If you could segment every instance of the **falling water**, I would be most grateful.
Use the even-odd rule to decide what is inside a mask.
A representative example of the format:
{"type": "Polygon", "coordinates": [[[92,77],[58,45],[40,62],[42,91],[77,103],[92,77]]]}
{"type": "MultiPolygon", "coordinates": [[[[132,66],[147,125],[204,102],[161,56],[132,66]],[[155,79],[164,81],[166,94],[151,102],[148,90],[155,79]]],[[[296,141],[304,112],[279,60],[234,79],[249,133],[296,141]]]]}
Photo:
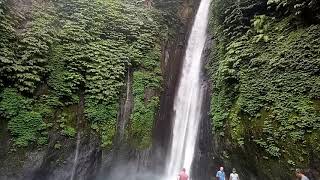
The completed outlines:
{"type": "Polygon", "coordinates": [[[131,102],[130,96],[131,80],[130,73],[130,69],[128,69],[127,75],[126,92],[126,98],[124,104],[124,108],[122,114],[122,118],[121,116],[122,121],[119,122],[119,130],[118,128],[119,136],[119,142],[122,142],[123,138],[124,138],[125,128],[127,121],[130,117],[128,117],[130,114],[130,100],[131,102]]]}
{"type": "Polygon", "coordinates": [[[206,33],[207,29],[210,0],[202,0],[199,7],[192,29],[189,39],[184,61],[180,82],[177,94],[175,98],[174,107],[175,115],[173,127],[170,153],[167,160],[166,167],[166,175],[165,180],[175,180],[181,168],[185,167],[189,174],[194,155],[194,151],[197,138],[199,122],[201,117],[202,92],[200,75],[201,65],[201,58],[206,39],[206,33]]]}
{"type": "Polygon", "coordinates": [[[76,147],[75,154],[73,162],[72,173],[70,179],[70,180],[74,180],[75,178],[75,174],[78,161],[79,151],[80,141],[81,135],[80,137],[80,132],[78,132],[77,135],[76,147]]]}

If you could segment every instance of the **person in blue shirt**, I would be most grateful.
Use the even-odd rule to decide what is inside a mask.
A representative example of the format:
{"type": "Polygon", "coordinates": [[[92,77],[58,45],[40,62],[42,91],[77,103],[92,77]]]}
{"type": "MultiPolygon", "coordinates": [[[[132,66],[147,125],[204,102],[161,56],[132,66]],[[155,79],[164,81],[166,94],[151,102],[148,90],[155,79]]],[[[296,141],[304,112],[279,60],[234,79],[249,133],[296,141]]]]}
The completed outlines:
{"type": "Polygon", "coordinates": [[[222,167],[219,168],[221,169],[217,172],[216,176],[217,180],[225,180],[225,175],[224,168],[222,167]]]}

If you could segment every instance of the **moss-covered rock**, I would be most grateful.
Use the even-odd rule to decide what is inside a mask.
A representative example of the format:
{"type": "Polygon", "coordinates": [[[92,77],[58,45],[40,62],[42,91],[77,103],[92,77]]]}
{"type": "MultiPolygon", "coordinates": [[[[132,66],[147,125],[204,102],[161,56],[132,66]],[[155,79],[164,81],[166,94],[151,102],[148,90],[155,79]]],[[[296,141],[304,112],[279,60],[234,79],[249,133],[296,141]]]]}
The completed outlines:
{"type": "MultiPolygon", "coordinates": [[[[291,168],[311,168],[313,159],[320,157],[319,144],[314,138],[320,135],[319,130],[320,122],[318,104],[320,93],[319,89],[320,81],[320,54],[319,49],[320,43],[320,24],[311,25],[293,16],[283,16],[275,18],[269,15],[263,15],[253,16],[242,14],[240,18],[250,18],[251,27],[243,32],[236,29],[228,29],[225,22],[235,22],[239,18],[231,14],[244,11],[241,0],[237,7],[225,14],[213,16],[211,29],[215,40],[213,48],[211,62],[207,65],[212,77],[213,89],[211,111],[214,133],[223,136],[231,145],[226,148],[232,156],[237,156],[237,150],[250,152],[255,158],[251,159],[260,173],[271,179],[288,179],[292,174],[291,168]],[[237,34],[228,39],[230,31],[237,34]],[[222,20],[218,18],[227,18],[222,20]]],[[[262,10],[251,7],[251,11],[256,11],[256,14],[262,14],[262,10]]],[[[236,26],[242,25],[236,22],[236,26]]]]}

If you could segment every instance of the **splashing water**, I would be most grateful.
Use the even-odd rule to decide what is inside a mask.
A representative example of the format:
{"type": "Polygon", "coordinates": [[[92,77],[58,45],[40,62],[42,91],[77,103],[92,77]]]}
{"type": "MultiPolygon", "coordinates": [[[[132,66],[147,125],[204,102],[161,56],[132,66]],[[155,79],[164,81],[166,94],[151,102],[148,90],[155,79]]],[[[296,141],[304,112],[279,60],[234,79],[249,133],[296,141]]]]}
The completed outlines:
{"type": "Polygon", "coordinates": [[[197,138],[199,122],[201,118],[202,91],[200,74],[201,68],[201,58],[206,40],[206,33],[207,29],[210,0],[202,0],[199,7],[192,29],[188,42],[179,86],[177,94],[175,98],[174,107],[175,115],[172,132],[171,149],[166,164],[166,174],[164,180],[176,180],[179,171],[184,167],[190,174],[190,169],[193,161],[195,146],[197,138]]]}

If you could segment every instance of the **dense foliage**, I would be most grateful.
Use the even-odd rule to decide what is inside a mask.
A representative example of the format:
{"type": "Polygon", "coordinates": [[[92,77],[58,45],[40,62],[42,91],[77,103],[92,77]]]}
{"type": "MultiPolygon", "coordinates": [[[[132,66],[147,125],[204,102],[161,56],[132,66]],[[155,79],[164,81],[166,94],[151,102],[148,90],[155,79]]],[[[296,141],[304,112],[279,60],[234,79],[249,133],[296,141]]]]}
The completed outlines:
{"type": "Polygon", "coordinates": [[[268,4],[276,7],[276,10],[282,14],[290,15],[291,14],[304,18],[304,21],[308,22],[319,23],[320,21],[319,10],[320,12],[320,2],[317,0],[268,0],[268,4]]]}
{"type": "Polygon", "coordinates": [[[40,145],[47,143],[47,138],[45,130],[49,124],[46,124],[43,120],[44,115],[41,113],[47,109],[47,106],[42,107],[42,110],[36,108],[37,102],[31,100],[25,97],[20,94],[14,89],[6,89],[1,93],[0,98],[2,99],[0,102],[0,112],[1,116],[11,119],[8,124],[8,129],[11,131],[12,135],[16,137],[14,143],[17,147],[23,147],[27,146],[29,142],[35,142],[40,145]]]}
{"type": "MultiPolygon", "coordinates": [[[[153,73],[142,71],[138,71],[133,74],[133,90],[134,88],[133,95],[135,96],[134,101],[134,108],[132,116],[132,122],[131,131],[133,143],[135,145],[139,148],[145,148],[151,146],[151,139],[153,123],[150,119],[155,119],[155,112],[157,111],[159,103],[159,97],[154,93],[158,91],[157,90],[161,89],[160,84],[162,78],[160,72],[153,73]],[[145,94],[146,89],[148,91],[148,95],[146,97],[145,94]]],[[[158,68],[160,67],[155,67],[158,68]]]]}
{"type": "Polygon", "coordinates": [[[1,1],[0,20],[0,86],[4,94],[0,102],[2,106],[1,113],[9,122],[9,129],[14,137],[16,142],[20,142],[19,138],[26,141],[22,144],[26,147],[28,141],[34,141],[37,132],[45,130],[42,125],[43,122],[52,123],[53,116],[47,117],[41,115],[39,106],[32,106],[23,103],[6,107],[6,87],[12,87],[15,92],[14,98],[22,98],[32,102],[44,95],[52,104],[47,108],[59,114],[54,117],[59,124],[57,128],[64,135],[74,138],[77,118],[67,109],[79,103],[81,96],[85,99],[84,105],[86,118],[91,125],[102,137],[102,146],[110,147],[115,134],[119,100],[126,72],[129,66],[138,72],[144,72],[148,78],[134,78],[133,86],[144,86],[144,89],[134,89],[134,108],[132,119],[132,137],[145,139],[143,148],[150,144],[151,131],[154,118],[158,105],[158,94],[152,95],[145,105],[141,104],[145,93],[149,90],[160,91],[161,75],[159,68],[160,52],[160,42],[166,37],[167,29],[162,13],[154,9],[145,9],[141,3],[134,4],[128,1],[102,0],[87,1],[83,0],[59,0],[57,1],[35,2],[31,8],[31,13],[23,19],[29,19],[26,23],[14,16],[8,4],[1,1]],[[29,113],[23,116],[13,110],[16,108],[20,110],[27,107],[29,113]],[[25,129],[21,128],[28,122],[32,122],[25,129]],[[139,124],[152,124],[142,128],[139,124]],[[147,109],[143,110],[144,105],[147,109]]]}
{"type": "MultiPolygon", "coordinates": [[[[312,160],[320,155],[319,131],[320,125],[320,93],[319,89],[320,81],[320,50],[320,33],[320,24],[311,24],[303,14],[296,11],[310,11],[315,18],[319,16],[318,6],[313,6],[318,2],[314,1],[269,1],[269,4],[277,3],[289,11],[279,16],[278,9],[267,9],[267,1],[227,1],[231,4],[224,5],[225,1],[215,0],[213,7],[214,14],[211,23],[211,30],[215,40],[211,60],[208,66],[212,78],[213,88],[211,111],[214,133],[218,133],[223,137],[230,140],[233,144],[229,147],[230,153],[236,149],[247,149],[251,152],[257,153],[256,158],[260,160],[257,164],[267,175],[279,162],[285,170],[294,167],[308,167],[312,160]]],[[[289,177],[283,171],[281,177],[289,177]]],[[[276,170],[281,174],[280,170],[276,170]]]]}

